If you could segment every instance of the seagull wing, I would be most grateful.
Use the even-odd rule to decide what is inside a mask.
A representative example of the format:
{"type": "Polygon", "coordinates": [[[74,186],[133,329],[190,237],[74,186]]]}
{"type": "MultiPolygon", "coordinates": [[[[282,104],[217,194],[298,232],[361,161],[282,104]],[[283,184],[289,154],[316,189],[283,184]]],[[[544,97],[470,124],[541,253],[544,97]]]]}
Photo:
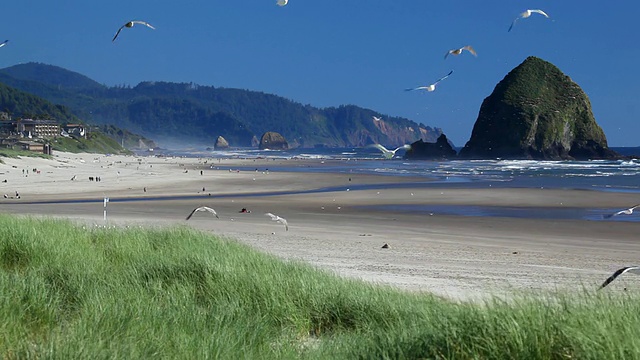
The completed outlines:
{"type": "Polygon", "coordinates": [[[600,287],[599,289],[601,289],[605,287],[621,275],[627,272],[631,272],[637,274],[640,272],[640,266],[629,266],[631,267],[626,267],[619,269],[612,274],[611,276],[606,279],[600,287]]]}
{"type": "Polygon", "coordinates": [[[265,213],[265,215],[271,217],[272,220],[277,221],[278,216],[271,213],[265,213]]]}
{"type": "Polygon", "coordinates": [[[452,69],[448,74],[434,82],[433,86],[437,84],[451,75],[454,71],[452,69]]]}
{"type": "Polygon", "coordinates": [[[537,13],[542,15],[546,17],[547,18],[549,18],[548,14],[547,14],[542,10],[538,9],[534,9],[532,10],[528,10],[532,13],[537,13]]]}
{"type": "Polygon", "coordinates": [[[123,28],[126,26],[124,25],[120,27],[116,33],[112,40],[112,42],[115,41],[118,36],[123,28]]]}
{"type": "Polygon", "coordinates": [[[472,46],[468,45],[469,46],[465,46],[462,48],[468,51],[475,56],[477,56],[477,54],[475,50],[472,46]]]}
{"type": "Polygon", "coordinates": [[[194,208],[188,216],[187,216],[185,220],[189,220],[193,215],[194,213],[198,211],[198,208],[195,209],[194,208]]]}
{"type": "Polygon", "coordinates": [[[286,219],[280,217],[278,218],[278,222],[279,222],[285,226],[285,230],[288,231],[288,223],[286,219]]]}
{"type": "Polygon", "coordinates": [[[419,86],[421,87],[409,88],[405,89],[405,91],[423,90],[428,90],[429,88],[429,86],[419,86]]]}
{"type": "Polygon", "coordinates": [[[216,218],[220,218],[219,217],[214,209],[206,206],[202,206],[204,207],[200,207],[199,210],[204,210],[209,212],[216,216],[216,218]]]}
{"type": "Polygon", "coordinates": [[[384,145],[378,144],[377,143],[375,144],[370,145],[370,147],[373,147],[379,150],[383,153],[388,153],[392,152],[383,146],[384,145]]]}
{"type": "Polygon", "coordinates": [[[514,19],[510,26],[508,30],[509,33],[515,25],[517,21],[519,18],[519,17],[515,19],[514,19]]]}
{"type": "Polygon", "coordinates": [[[444,57],[445,60],[452,52],[452,50],[448,50],[450,51],[447,51],[444,57]]]}
{"type": "Polygon", "coordinates": [[[133,21],[132,22],[132,23],[137,24],[141,24],[146,26],[150,28],[155,30],[155,27],[148,23],[144,21],[135,20],[133,21]]]}
{"type": "Polygon", "coordinates": [[[3,41],[5,42],[0,43],[0,47],[4,46],[10,41],[8,40],[3,41]]]}

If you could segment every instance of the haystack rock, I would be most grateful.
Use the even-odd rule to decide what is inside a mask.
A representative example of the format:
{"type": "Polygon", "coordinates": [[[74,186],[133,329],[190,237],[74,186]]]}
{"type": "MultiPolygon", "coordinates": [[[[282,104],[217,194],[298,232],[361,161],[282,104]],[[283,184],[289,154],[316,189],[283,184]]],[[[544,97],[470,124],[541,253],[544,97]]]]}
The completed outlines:
{"type": "Polygon", "coordinates": [[[411,148],[407,150],[404,156],[405,159],[424,160],[437,160],[452,159],[458,155],[448,140],[445,134],[441,134],[438,138],[435,143],[425,142],[421,139],[411,144],[411,148]]]}
{"type": "Polygon", "coordinates": [[[492,94],[483,101],[469,141],[460,152],[459,157],[477,159],[492,159],[496,158],[556,160],[575,159],[582,160],[620,158],[617,153],[609,149],[605,135],[593,116],[589,99],[579,86],[552,64],[537,57],[530,57],[505,76],[496,86],[492,94]]]}
{"type": "Polygon", "coordinates": [[[214,146],[216,150],[229,148],[229,144],[225,138],[221,136],[218,136],[214,146]]]}
{"type": "Polygon", "coordinates": [[[267,132],[262,135],[260,142],[259,149],[282,150],[287,150],[289,147],[288,143],[284,137],[280,134],[276,132],[267,132]]]}

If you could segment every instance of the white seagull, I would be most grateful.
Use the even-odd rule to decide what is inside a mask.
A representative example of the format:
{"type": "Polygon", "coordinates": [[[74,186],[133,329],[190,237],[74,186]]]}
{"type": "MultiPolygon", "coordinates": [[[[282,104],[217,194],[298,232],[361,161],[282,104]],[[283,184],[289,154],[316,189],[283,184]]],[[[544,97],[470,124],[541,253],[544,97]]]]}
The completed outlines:
{"type": "Polygon", "coordinates": [[[6,45],[9,41],[10,40],[7,40],[3,41],[1,44],[0,42],[0,47],[2,47],[6,45]]]}
{"type": "Polygon", "coordinates": [[[150,24],[144,21],[137,20],[133,20],[126,23],[119,28],[112,40],[112,42],[115,41],[118,36],[123,28],[131,28],[136,24],[141,24],[155,30],[155,27],[154,27],[150,24]]]}
{"type": "Polygon", "coordinates": [[[628,272],[636,274],[640,274],[640,266],[627,266],[629,267],[624,267],[614,272],[611,276],[606,279],[599,289],[601,289],[605,287],[610,283],[616,279],[616,278],[625,273],[628,272]]]}
{"type": "Polygon", "coordinates": [[[373,120],[377,122],[382,120],[382,118],[380,117],[372,116],[373,120]]]}
{"type": "Polygon", "coordinates": [[[615,216],[622,215],[631,215],[636,208],[640,207],[640,204],[636,204],[630,208],[622,210],[612,214],[604,215],[604,218],[611,218],[615,216]]]}
{"type": "Polygon", "coordinates": [[[422,86],[414,88],[405,89],[405,91],[424,90],[431,92],[435,90],[438,83],[450,76],[453,72],[453,70],[451,70],[447,75],[439,79],[432,84],[427,86],[422,86]]]}
{"type": "Polygon", "coordinates": [[[397,151],[402,149],[407,150],[411,149],[411,145],[407,144],[404,145],[399,147],[394,150],[390,150],[379,144],[371,144],[373,145],[369,145],[369,147],[372,147],[377,149],[381,151],[386,159],[392,159],[395,155],[397,151]]]}
{"type": "Polygon", "coordinates": [[[189,220],[196,212],[201,211],[207,211],[213,214],[216,218],[220,218],[219,217],[214,209],[211,208],[206,206],[202,206],[202,207],[195,208],[186,218],[186,220],[189,220]]]}
{"type": "Polygon", "coordinates": [[[468,45],[463,47],[462,48],[449,50],[445,55],[445,60],[450,54],[453,55],[459,55],[465,50],[466,50],[472,54],[472,55],[477,56],[477,54],[475,50],[472,46],[468,45]]]}
{"type": "Polygon", "coordinates": [[[526,18],[530,17],[533,13],[537,13],[549,18],[549,17],[543,10],[535,9],[528,9],[520,14],[516,19],[514,19],[508,31],[510,32],[515,25],[517,20],[521,18],[526,18]]]}
{"type": "Polygon", "coordinates": [[[284,6],[288,4],[288,0],[278,0],[277,3],[277,5],[282,6],[284,6]]]}
{"type": "Polygon", "coordinates": [[[288,231],[288,225],[287,220],[281,217],[271,213],[265,213],[265,216],[269,216],[274,221],[276,221],[284,225],[285,226],[285,230],[288,231]]]}

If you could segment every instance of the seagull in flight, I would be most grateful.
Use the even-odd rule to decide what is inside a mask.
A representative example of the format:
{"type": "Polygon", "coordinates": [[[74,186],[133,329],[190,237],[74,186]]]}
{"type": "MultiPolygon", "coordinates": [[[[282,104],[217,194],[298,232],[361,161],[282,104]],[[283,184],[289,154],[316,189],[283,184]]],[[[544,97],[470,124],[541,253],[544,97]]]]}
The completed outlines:
{"type": "Polygon", "coordinates": [[[3,41],[1,44],[0,42],[0,47],[2,47],[6,45],[9,41],[10,40],[7,40],[3,41]]]}
{"type": "Polygon", "coordinates": [[[382,120],[382,118],[380,117],[372,116],[373,120],[377,122],[382,120]]]}
{"type": "Polygon", "coordinates": [[[519,14],[519,16],[515,19],[514,19],[510,27],[509,28],[508,32],[510,32],[515,25],[517,20],[521,18],[526,18],[530,17],[533,13],[537,13],[549,18],[549,17],[543,10],[535,9],[529,9],[519,14]]]}
{"type": "Polygon", "coordinates": [[[202,207],[195,208],[186,218],[186,220],[189,220],[196,212],[201,211],[207,211],[213,214],[216,218],[220,218],[219,217],[214,209],[206,206],[202,206],[202,207]]]}
{"type": "Polygon", "coordinates": [[[414,88],[405,89],[405,91],[424,90],[431,92],[435,90],[438,83],[450,76],[453,72],[453,70],[451,70],[448,74],[434,82],[433,84],[426,86],[422,86],[414,88]]]}
{"type": "Polygon", "coordinates": [[[390,150],[379,144],[371,144],[373,145],[369,145],[369,147],[373,147],[381,151],[386,159],[392,159],[395,155],[397,151],[402,149],[407,150],[411,149],[411,145],[407,144],[404,145],[395,149],[396,150],[390,150]]]}
{"type": "Polygon", "coordinates": [[[282,6],[284,6],[288,4],[288,0],[278,0],[277,3],[277,5],[282,6]]]}
{"type": "Polygon", "coordinates": [[[640,274],[640,266],[627,266],[629,267],[624,267],[614,272],[611,276],[606,279],[599,289],[601,289],[605,287],[614,280],[621,275],[628,272],[636,274],[640,274]]]}
{"type": "Polygon", "coordinates": [[[126,23],[119,28],[112,40],[112,42],[116,40],[122,29],[127,28],[131,28],[136,24],[141,24],[155,30],[155,27],[154,27],[150,24],[144,21],[137,20],[133,20],[126,23]]]}
{"type": "Polygon", "coordinates": [[[477,54],[475,50],[472,46],[468,45],[463,47],[462,48],[449,50],[445,55],[445,60],[450,54],[453,55],[459,55],[465,50],[466,50],[472,54],[472,55],[477,56],[477,54]]]}
{"type": "Polygon", "coordinates": [[[285,230],[288,231],[288,224],[287,220],[281,217],[271,213],[265,213],[265,216],[269,216],[274,221],[276,221],[284,225],[285,226],[285,230]]]}
{"type": "Polygon", "coordinates": [[[631,215],[636,208],[640,207],[640,204],[636,204],[630,208],[619,211],[612,214],[604,215],[604,218],[611,218],[615,216],[622,215],[631,215]]]}

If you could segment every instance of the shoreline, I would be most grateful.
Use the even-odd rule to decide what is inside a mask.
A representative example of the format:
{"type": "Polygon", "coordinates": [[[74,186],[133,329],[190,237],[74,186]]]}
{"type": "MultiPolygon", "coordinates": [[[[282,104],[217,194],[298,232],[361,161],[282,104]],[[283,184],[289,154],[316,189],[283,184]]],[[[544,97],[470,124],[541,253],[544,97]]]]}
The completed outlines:
{"type": "MultiPolygon", "coordinates": [[[[565,289],[572,291],[596,287],[614,271],[623,266],[633,265],[640,256],[640,244],[637,240],[638,223],[603,221],[466,216],[388,211],[378,207],[386,204],[468,206],[525,206],[545,208],[625,208],[629,203],[629,194],[566,189],[412,187],[411,182],[426,180],[402,176],[262,171],[231,171],[210,169],[210,160],[203,158],[157,158],[62,153],[52,160],[8,159],[0,167],[0,179],[8,179],[2,185],[11,196],[14,188],[22,194],[20,199],[0,199],[3,212],[26,216],[58,217],[103,226],[103,196],[115,199],[108,206],[108,225],[187,226],[237,241],[288,260],[302,261],[337,274],[412,291],[425,291],[457,300],[466,300],[528,291],[543,292],[565,289]],[[211,206],[218,212],[220,220],[199,213],[187,222],[184,218],[195,206],[211,206]],[[282,216],[289,221],[289,231],[266,216],[267,211],[282,216]],[[383,188],[389,182],[404,183],[407,187],[383,188]],[[362,185],[381,185],[382,189],[357,189],[362,185]],[[343,190],[320,192],[305,192],[321,188],[334,188],[343,190]],[[23,169],[41,169],[37,174],[21,174],[23,169]],[[89,181],[87,176],[101,176],[103,181],[89,181]],[[284,189],[290,193],[266,195],[284,189]],[[248,208],[252,213],[239,213],[240,208],[248,208]],[[391,245],[389,249],[381,249],[384,243],[391,245]],[[115,201],[125,197],[130,201],[115,201]]],[[[608,287],[608,291],[622,291],[623,287],[640,285],[640,277],[622,277],[608,287]]],[[[227,165],[236,166],[247,161],[221,160],[227,165]]]]}

